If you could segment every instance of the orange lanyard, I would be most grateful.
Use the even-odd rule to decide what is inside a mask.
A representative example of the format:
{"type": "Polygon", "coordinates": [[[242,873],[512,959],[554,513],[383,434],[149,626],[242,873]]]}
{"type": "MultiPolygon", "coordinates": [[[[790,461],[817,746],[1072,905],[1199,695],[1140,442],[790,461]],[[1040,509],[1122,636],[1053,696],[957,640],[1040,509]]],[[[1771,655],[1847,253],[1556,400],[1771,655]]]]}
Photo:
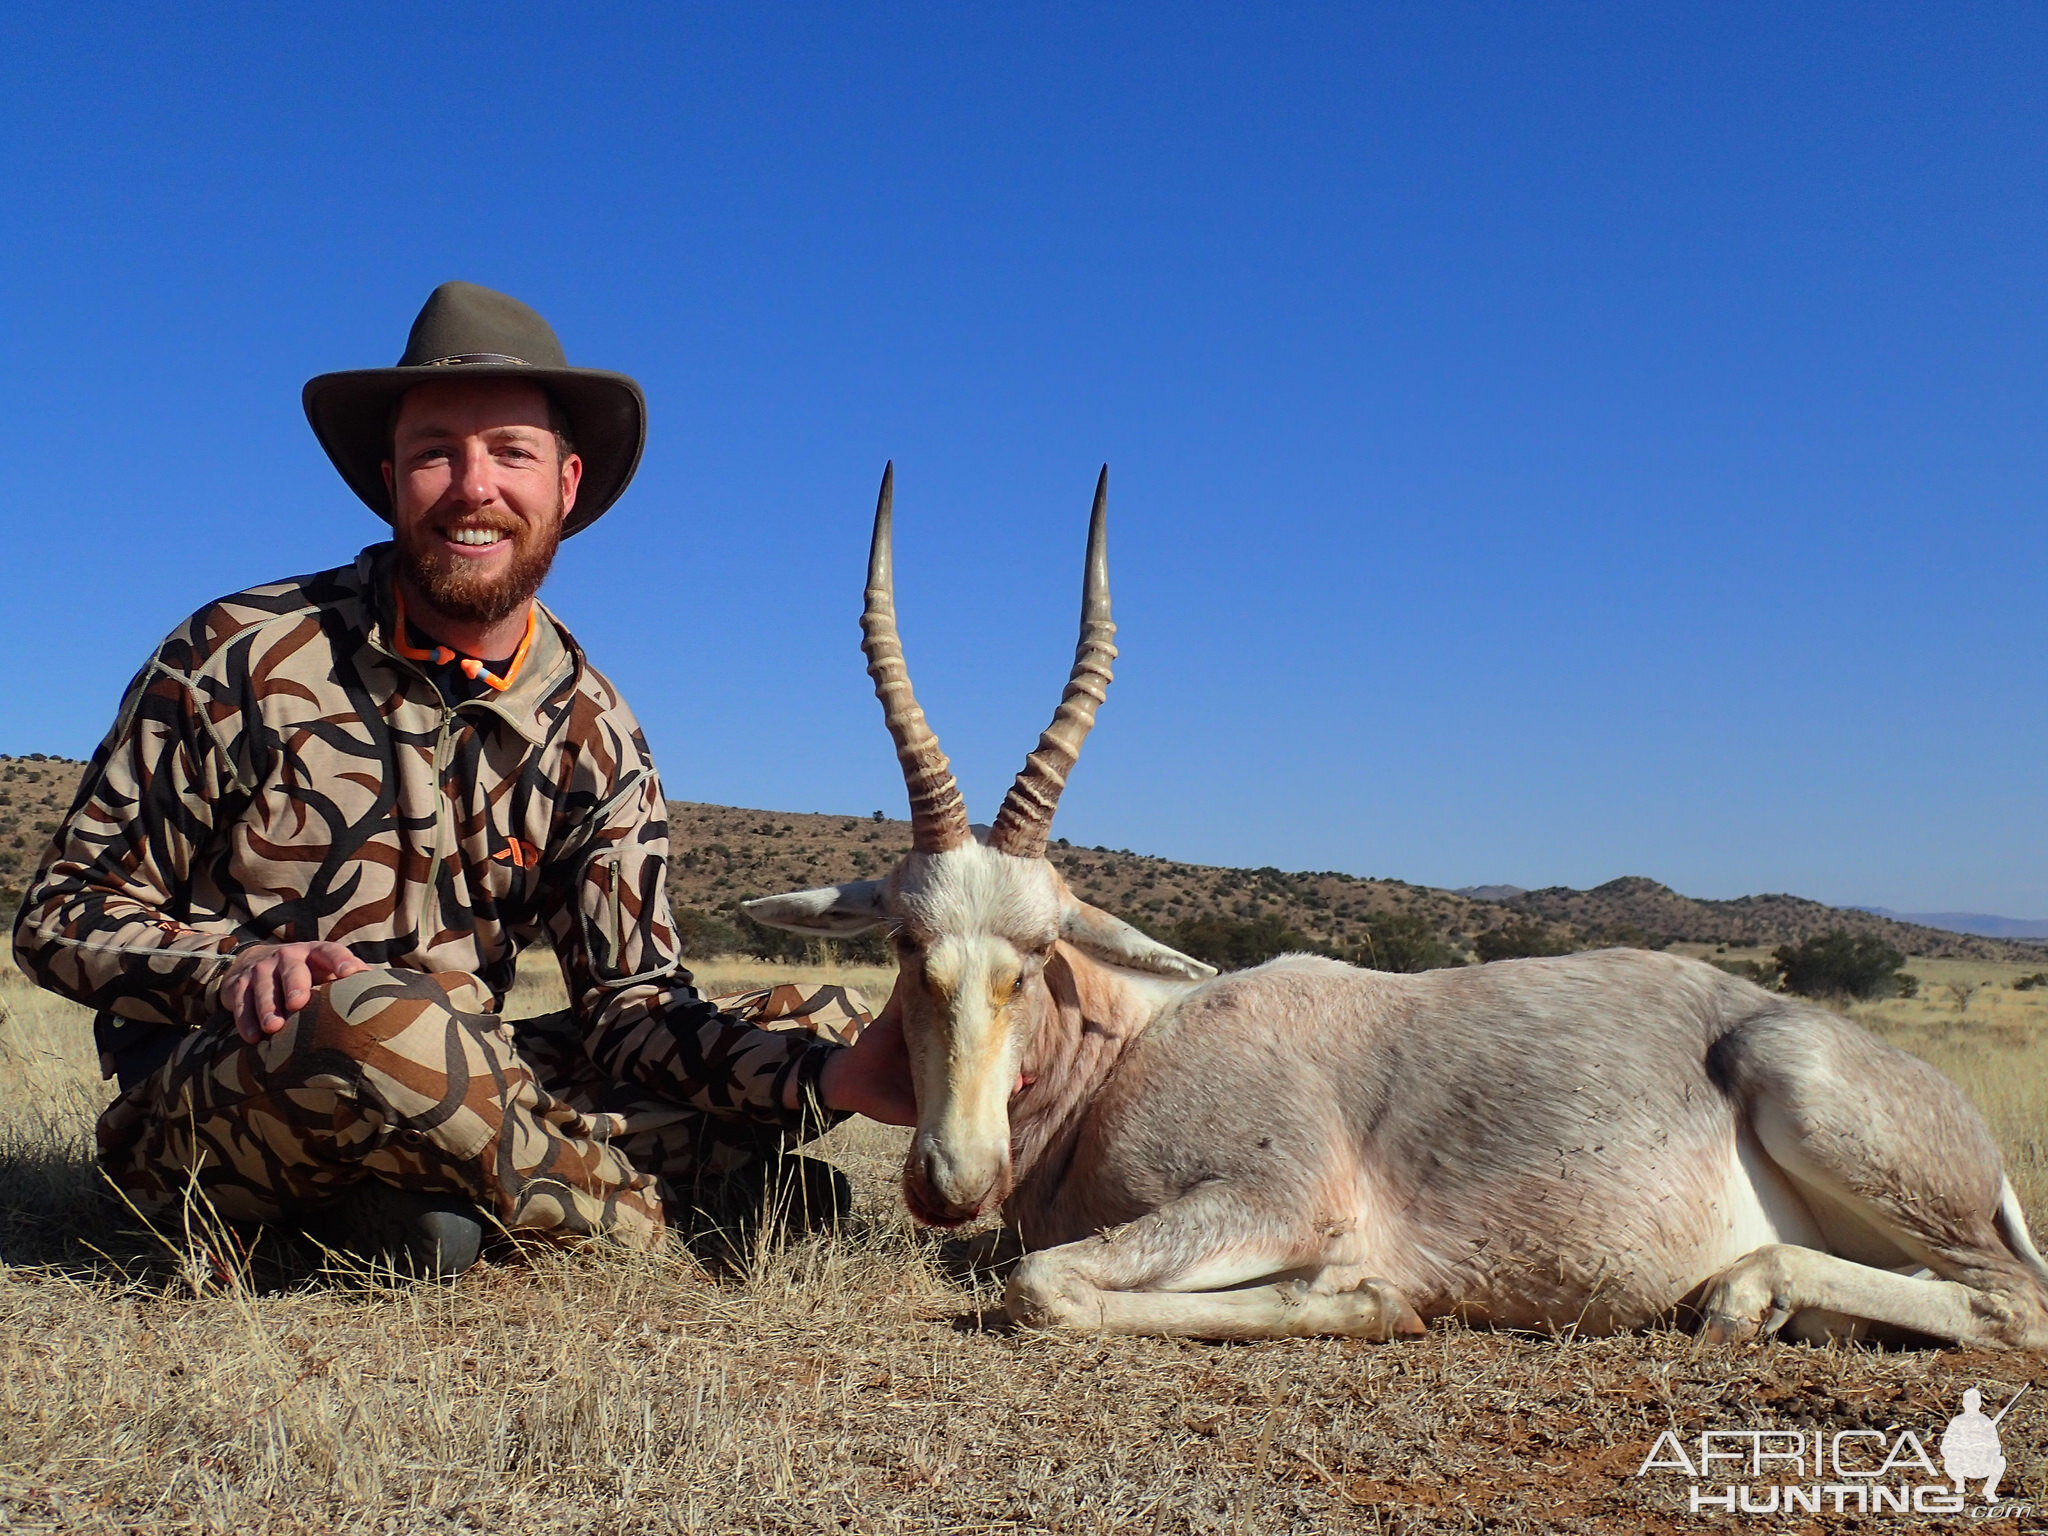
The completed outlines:
{"type": "Polygon", "coordinates": [[[430,648],[412,647],[407,638],[407,622],[402,593],[394,579],[393,590],[395,617],[393,639],[396,652],[406,659],[440,665],[458,662],[461,671],[473,681],[480,681],[495,691],[505,691],[519,673],[533,641],[536,630],[536,614],[530,602],[524,635],[503,677],[489,671],[481,660],[459,655],[449,647],[438,644],[430,648]]]}

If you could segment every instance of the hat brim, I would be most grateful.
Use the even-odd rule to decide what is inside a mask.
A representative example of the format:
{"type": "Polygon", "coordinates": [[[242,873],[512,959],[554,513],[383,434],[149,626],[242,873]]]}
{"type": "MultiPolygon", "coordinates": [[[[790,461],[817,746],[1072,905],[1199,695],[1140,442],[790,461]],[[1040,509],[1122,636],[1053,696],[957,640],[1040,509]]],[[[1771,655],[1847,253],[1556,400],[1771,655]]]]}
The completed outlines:
{"type": "Polygon", "coordinates": [[[314,433],[342,478],[367,506],[389,524],[394,515],[381,468],[390,455],[388,428],[392,409],[405,392],[426,382],[504,378],[545,388],[568,416],[583,471],[575,503],[563,530],[565,538],[590,525],[620,497],[636,471],[645,443],[645,400],[637,383],[626,375],[601,370],[539,367],[517,364],[466,364],[458,366],[398,367],[330,373],[310,379],[303,391],[303,407],[314,433]]]}

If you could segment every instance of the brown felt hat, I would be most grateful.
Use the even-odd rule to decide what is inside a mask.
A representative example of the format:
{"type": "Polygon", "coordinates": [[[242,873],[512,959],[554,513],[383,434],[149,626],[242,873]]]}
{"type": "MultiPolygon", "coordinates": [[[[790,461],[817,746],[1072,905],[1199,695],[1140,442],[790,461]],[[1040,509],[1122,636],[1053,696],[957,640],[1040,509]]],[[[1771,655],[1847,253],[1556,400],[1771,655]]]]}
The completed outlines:
{"type": "Polygon", "coordinates": [[[554,331],[538,313],[512,297],[468,282],[450,281],[435,288],[412,326],[405,352],[395,367],[323,374],[308,381],[303,392],[304,411],[319,441],[349,487],[387,523],[394,515],[381,470],[390,453],[389,426],[392,408],[407,390],[424,382],[452,378],[508,378],[542,386],[568,416],[575,448],[585,465],[577,498],[564,529],[565,537],[593,523],[624,491],[637,467],[645,441],[645,402],[637,382],[621,373],[569,367],[554,331]]]}

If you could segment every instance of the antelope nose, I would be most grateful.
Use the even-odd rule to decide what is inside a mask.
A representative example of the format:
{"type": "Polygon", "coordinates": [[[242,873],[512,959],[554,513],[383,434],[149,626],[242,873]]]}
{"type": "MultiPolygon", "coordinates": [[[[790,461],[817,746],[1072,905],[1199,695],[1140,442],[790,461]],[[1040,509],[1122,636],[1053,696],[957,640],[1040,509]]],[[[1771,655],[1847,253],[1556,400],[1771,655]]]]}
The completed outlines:
{"type": "Polygon", "coordinates": [[[925,1186],[939,1202],[958,1212],[977,1202],[962,1199],[964,1181],[961,1170],[944,1148],[935,1146],[926,1149],[922,1159],[921,1169],[925,1186]]]}

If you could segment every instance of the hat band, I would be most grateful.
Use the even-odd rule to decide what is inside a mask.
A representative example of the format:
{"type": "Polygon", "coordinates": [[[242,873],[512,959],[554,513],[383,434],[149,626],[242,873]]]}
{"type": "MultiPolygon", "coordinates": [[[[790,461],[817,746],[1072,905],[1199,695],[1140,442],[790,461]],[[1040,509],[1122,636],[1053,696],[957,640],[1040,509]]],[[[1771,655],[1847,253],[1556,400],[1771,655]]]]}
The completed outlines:
{"type": "Polygon", "coordinates": [[[503,365],[534,366],[526,360],[505,354],[491,353],[471,353],[435,358],[414,366],[428,367],[462,365],[503,365]]]}

